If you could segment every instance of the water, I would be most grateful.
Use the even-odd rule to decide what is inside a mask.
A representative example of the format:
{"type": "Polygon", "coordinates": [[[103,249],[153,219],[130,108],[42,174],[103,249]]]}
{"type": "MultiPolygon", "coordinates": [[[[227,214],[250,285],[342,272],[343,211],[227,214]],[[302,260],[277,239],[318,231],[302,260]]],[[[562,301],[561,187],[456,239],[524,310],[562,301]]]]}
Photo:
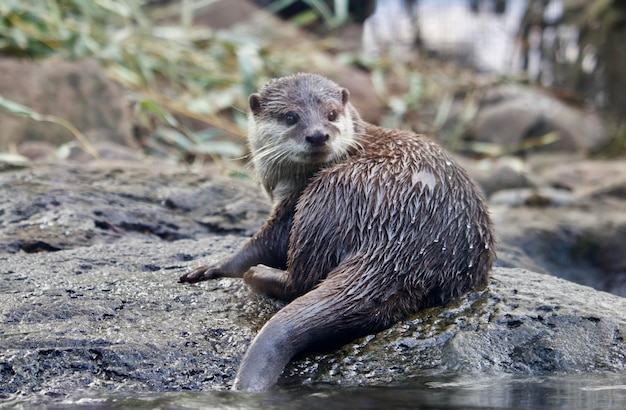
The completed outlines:
{"type": "Polygon", "coordinates": [[[519,51],[516,39],[521,21],[527,5],[527,0],[509,0],[505,10],[500,14],[491,9],[493,1],[482,1],[477,12],[471,11],[468,0],[424,0],[418,2],[418,21],[421,38],[426,48],[438,51],[444,55],[449,54],[464,55],[476,68],[486,71],[502,73],[514,73],[520,68],[519,61],[519,51]]]}
{"type": "Polygon", "coordinates": [[[8,400],[0,403],[0,408],[85,409],[101,410],[108,409],[306,409],[316,410],[349,409],[546,409],[582,410],[597,409],[609,410],[614,409],[624,410],[626,403],[626,375],[596,373],[584,374],[522,378],[509,376],[473,377],[454,378],[445,376],[438,379],[419,379],[410,384],[390,387],[343,388],[338,386],[292,387],[279,387],[270,393],[254,394],[227,392],[174,392],[127,395],[92,396],[87,391],[83,395],[75,394],[73,398],[52,403],[36,405],[37,400],[8,400]]]}
{"type": "MultiPolygon", "coordinates": [[[[525,0],[427,0],[411,2],[407,0],[377,0],[375,13],[364,23],[362,43],[364,56],[389,54],[399,61],[409,61],[419,57],[419,53],[431,53],[483,72],[525,77],[533,83],[548,87],[562,88],[583,97],[586,104],[616,113],[618,122],[622,120],[625,102],[622,91],[610,84],[624,85],[623,67],[626,62],[622,54],[613,52],[614,47],[623,45],[624,36],[619,24],[612,25],[612,16],[619,14],[618,8],[598,14],[590,24],[590,11],[578,11],[573,2],[553,0],[547,3],[525,0]],[[421,47],[415,48],[416,37],[420,39],[421,47]],[[506,4],[501,9],[497,4],[506,4]]],[[[581,7],[585,2],[578,2],[581,7]]]]}
{"type": "Polygon", "coordinates": [[[418,32],[425,49],[436,50],[441,54],[461,56],[480,70],[502,73],[506,72],[511,73],[519,69],[519,51],[516,39],[521,21],[527,5],[527,0],[509,0],[505,10],[500,14],[491,9],[492,1],[481,1],[479,10],[472,12],[469,0],[420,0],[412,6],[406,4],[405,0],[378,0],[375,13],[364,23],[363,48],[365,54],[377,54],[386,50],[398,57],[410,57],[413,53],[413,44],[418,32]]]}
{"type": "MultiPolygon", "coordinates": [[[[545,58],[542,47],[555,48],[548,45],[558,41],[564,57],[570,63],[575,63],[580,52],[578,45],[578,29],[571,25],[561,25],[531,32],[528,37],[529,46],[527,67],[523,67],[519,36],[521,23],[528,6],[528,0],[507,0],[504,10],[496,11],[495,0],[484,0],[477,2],[478,7],[474,11],[470,6],[472,2],[467,0],[421,0],[409,6],[405,0],[378,0],[376,11],[364,24],[363,47],[365,54],[377,54],[386,50],[401,57],[410,58],[415,52],[413,43],[418,33],[424,49],[434,51],[440,55],[459,60],[482,71],[515,75],[525,72],[532,81],[541,80],[542,85],[552,85],[554,65],[545,58]]],[[[546,24],[554,24],[563,16],[564,6],[562,0],[553,0],[545,7],[543,18],[546,24]]],[[[594,56],[590,54],[583,60],[586,73],[595,70],[594,56]]]]}

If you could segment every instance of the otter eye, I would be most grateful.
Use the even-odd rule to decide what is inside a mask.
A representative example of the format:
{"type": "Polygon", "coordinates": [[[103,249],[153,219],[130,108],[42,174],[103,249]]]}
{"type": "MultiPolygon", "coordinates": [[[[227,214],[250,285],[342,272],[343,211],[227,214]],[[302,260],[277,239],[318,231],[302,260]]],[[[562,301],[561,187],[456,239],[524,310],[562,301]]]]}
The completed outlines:
{"type": "Polygon", "coordinates": [[[295,124],[298,122],[299,118],[297,114],[292,112],[290,112],[285,115],[284,119],[287,125],[291,125],[290,126],[295,124]]]}
{"type": "Polygon", "coordinates": [[[335,121],[337,118],[337,111],[335,110],[333,110],[328,113],[328,117],[327,117],[329,121],[335,121]]]}

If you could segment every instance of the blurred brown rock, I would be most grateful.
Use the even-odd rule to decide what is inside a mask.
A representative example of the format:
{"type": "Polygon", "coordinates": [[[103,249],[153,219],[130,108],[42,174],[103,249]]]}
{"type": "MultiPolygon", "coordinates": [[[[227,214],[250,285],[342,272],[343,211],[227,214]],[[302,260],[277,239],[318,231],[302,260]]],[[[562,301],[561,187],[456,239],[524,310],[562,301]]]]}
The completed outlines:
{"type": "MultiPolygon", "coordinates": [[[[73,62],[61,62],[49,61],[37,62],[16,59],[0,58],[0,96],[26,106],[43,115],[53,115],[68,121],[84,133],[91,132],[106,132],[114,137],[113,142],[128,146],[133,146],[129,106],[124,96],[122,88],[108,79],[99,63],[94,60],[84,60],[73,62]]],[[[66,129],[59,125],[47,122],[39,122],[0,111],[0,151],[5,151],[22,143],[36,141],[57,145],[73,140],[74,136],[66,129]]]]}
{"type": "Polygon", "coordinates": [[[501,85],[487,91],[481,101],[479,110],[469,134],[471,140],[496,144],[508,151],[523,152],[593,152],[607,145],[610,139],[599,116],[568,105],[553,97],[536,89],[514,85],[501,85]],[[553,143],[542,142],[541,138],[552,131],[559,138],[553,143]]]}

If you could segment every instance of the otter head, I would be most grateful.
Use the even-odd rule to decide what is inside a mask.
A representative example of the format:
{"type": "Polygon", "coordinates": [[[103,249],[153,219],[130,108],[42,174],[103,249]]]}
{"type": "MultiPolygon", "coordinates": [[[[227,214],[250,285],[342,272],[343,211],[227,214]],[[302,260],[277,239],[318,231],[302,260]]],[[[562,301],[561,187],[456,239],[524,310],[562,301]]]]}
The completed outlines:
{"type": "Polygon", "coordinates": [[[249,96],[250,113],[248,138],[255,167],[266,189],[274,199],[279,199],[294,190],[301,189],[311,176],[322,167],[339,161],[347,156],[351,148],[357,144],[356,139],[360,118],[349,102],[349,92],[335,83],[321,76],[312,74],[298,74],[269,81],[259,92],[249,96]]]}

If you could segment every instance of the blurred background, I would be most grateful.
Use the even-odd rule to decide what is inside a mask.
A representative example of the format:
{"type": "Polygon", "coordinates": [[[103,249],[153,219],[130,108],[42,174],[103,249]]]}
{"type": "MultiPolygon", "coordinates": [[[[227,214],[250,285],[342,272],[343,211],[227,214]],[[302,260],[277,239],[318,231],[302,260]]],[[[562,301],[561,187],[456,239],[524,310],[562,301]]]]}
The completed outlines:
{"type": "Polygon", "coordinates": [[[450,149],[474,158],[523,157],[532,152],[567,152],[587,156],[618,158],[626,153],[626,0],[396,0],[360,1],[338,0],[3,0],[0,4],[0,156],[10,160],[57,159],[89,160],[98,157],[165,160],[174,163],[201,163],[244,158],[247,96],[272,78],[302,71],[315,72],[330,77],[352,91],[352,100],[366,120],[386,126],[406,128],[431,135],[450,149]]]}

